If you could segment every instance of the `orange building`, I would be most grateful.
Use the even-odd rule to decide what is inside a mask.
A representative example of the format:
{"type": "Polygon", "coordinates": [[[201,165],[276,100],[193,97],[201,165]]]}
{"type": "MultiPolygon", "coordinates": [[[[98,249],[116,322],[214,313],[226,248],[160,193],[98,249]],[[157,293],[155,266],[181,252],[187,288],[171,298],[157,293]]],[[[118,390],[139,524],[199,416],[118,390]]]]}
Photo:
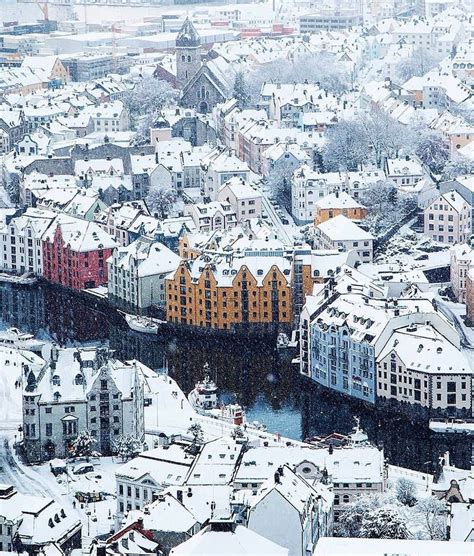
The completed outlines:
{"type": "Polygon", "coordinates": [[[235,256],[231,255],[210,257],[205,255],[191,261],[182,261],[177,270],[166,279],[167,305],[167,318],[170,322],[217,329],[230,329],[252,325],[272,326],[282,324],[292,324],[292,307],[291,260],[285,257],[235,256]]]}
{"type": "Polygon", "coordinates": [[[314,225],[316,226],[330,219],[340,215],[343,215],[354,221],[360,221],[366,218],[367,214],[367,209],[345,192],[340,192],[327,195],[316,202],[315,209],[315,216],[314,225]]]}

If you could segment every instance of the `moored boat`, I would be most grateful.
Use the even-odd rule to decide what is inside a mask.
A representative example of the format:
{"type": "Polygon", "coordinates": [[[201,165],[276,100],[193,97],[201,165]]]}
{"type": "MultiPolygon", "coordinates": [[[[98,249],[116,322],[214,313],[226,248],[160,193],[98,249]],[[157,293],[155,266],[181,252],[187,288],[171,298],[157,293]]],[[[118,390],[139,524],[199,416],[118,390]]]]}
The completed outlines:
{"type": "Polygon", "coordinates": [[[124,313],[124,316],[129,328],[137,332],[149,334],[157,334],[160,329],[165,322],[161,320],[150,317],[132,315],[130,314],[124,313]]]}
{"type": "Polygon", "coordinates": [[[10,328],[0,332],[0,345],[35,352],[40,352],[46,343],[47,342],[37,339],[31,334],[23,332],[16,328],[10,328]]]}

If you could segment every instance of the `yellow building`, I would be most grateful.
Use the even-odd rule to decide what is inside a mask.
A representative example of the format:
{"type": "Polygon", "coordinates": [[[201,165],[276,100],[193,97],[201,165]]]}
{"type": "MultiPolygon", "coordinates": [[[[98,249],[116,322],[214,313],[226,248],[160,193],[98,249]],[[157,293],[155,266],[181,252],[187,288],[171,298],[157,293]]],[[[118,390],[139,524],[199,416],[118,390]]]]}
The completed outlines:
{"type": "Polygon", "coordinates": [[[229,329],[251,325],[262,325],[267,326],[292,323],[292,263],[290,258],[276,256],[229,256],[202,256],[194,260],[182,261],[177,270],[166,279],[167,307],[167,318],[170,322],[217,329],[229,329]]]}
{"type": "Polygon", "coordinates": [[[353,221],[360,221],[366,218],[368,209],[345,192],[340,192],[327,195],[319,200],[315,206],[315,216],[314,225],[316,226],[332,218],[342,215],[353,221]]]}

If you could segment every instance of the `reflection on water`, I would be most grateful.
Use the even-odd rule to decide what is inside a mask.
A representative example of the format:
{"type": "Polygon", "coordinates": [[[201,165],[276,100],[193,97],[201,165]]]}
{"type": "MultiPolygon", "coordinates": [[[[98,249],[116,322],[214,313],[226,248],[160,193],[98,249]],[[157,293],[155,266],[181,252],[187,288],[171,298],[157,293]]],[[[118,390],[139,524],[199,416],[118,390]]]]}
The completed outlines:
{"type": "Polygon", "coordinates": [[[427,471],[436,463],[440,454],[449,449],[454,463],[463,467],[469,467],[472,443],[465,438],[435,435],[430,432],[426,423],[415,422],[402,415],[387,415],[322,389],[300,377],[295,367],[265,338],[244,341],[234,337],[216,339],[166,335],[162,337],[139,334],[131,331],[117,313],[109,308],[47,286],[26,289],[0,284],[0,316],[3,326],[14,326],[53,340],[62,345],[92,342],[107,341],[120,359],[136,358],[153,369],[161,369],[165,366],[186,393],[192,389],[196,381],[202,378],[202,370],[205,363],[209,363],[213,375],[226,398],[233,398],[246,408],[248,419],[265,423],[270,431],[298,439],[337,431],[344,433],[349,432],[353,425],[353,416],[358,415],[371,440],[384,447],[387,458],[390,463],[427,471]]]}

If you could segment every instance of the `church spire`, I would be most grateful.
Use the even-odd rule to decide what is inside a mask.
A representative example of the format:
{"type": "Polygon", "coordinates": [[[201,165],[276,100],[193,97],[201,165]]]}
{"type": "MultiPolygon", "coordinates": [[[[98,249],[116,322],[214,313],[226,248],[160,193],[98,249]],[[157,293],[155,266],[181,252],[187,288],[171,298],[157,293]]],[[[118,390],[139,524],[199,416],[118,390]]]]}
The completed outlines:
{"type": "Polygon", "coordinates": [[[177,36],[176,41],[176,47],[186,48],[187,47],[199,47],[201,43],[200,42],[200,38],[194,26],[188,16],[183,24],[177,36]]]}

